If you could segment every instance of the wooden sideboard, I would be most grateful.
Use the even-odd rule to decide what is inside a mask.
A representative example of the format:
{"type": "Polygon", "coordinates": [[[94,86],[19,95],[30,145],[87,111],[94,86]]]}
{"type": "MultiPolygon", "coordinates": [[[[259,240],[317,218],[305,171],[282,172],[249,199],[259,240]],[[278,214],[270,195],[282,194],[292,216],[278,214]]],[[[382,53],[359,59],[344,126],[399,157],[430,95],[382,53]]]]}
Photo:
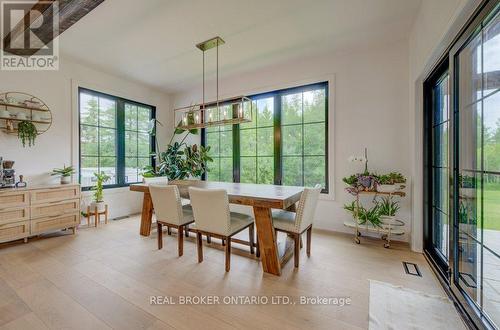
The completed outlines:
{"type": "Polygon", "coordinates": [[[22,239],[26,242],[29,237],[56,230],[68,229],[72,229],[74,233],[80,221],[80,185],[69,184],[67,185],[38,186],[23,188],[16,188],[0,190],[0,243],[22,239]]]}

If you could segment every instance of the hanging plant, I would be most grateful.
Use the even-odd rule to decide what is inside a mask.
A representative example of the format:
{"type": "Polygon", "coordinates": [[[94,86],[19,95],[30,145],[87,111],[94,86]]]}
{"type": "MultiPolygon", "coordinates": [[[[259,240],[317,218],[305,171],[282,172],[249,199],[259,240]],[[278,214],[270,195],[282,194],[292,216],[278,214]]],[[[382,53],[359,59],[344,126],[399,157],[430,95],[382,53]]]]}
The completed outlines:
{"type": "Polygon", "coordinates": [[[38,133],[36,128],[34,124],[32,122],[26,121],[21,121],[18,125],[18,137],[21,141],[23,145],[23,147],[26,147],[27,142],[29,147],[34,146],[34,144],[36,137],[38,133]]]}

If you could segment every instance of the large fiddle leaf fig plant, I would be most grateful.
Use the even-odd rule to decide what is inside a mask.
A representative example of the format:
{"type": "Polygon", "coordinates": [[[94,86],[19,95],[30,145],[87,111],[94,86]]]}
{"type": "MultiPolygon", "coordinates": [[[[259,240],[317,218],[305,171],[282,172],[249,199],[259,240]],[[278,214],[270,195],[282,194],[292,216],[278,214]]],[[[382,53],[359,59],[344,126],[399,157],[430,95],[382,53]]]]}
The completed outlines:
{"type": "MultiPolygon", "coordinates": [[[[156,167],[148,166],[144,168],[145,172],[143,174],[144,177],[150,177],[165,176],[170,180],[181,180],[191,177],[200,178],[207,170],[207,163],[214,161],[208,154],[211,148],[196,145],[188,145],[185,141],[190,134],[196,135],[199,131],[196,129],[186,130],[180,127],[180,122],[174,132],[165,151],[153,154],[156,161],[156,167]],[[184,137],[179,141],[174,142],[174,138],[184,134],[184,137]]],[[[156,136],[156,126],[161,123],[153,119],[150,125],[150,134],[155,140],[156,150],[159,150],[158,142],[156,136]]]]}

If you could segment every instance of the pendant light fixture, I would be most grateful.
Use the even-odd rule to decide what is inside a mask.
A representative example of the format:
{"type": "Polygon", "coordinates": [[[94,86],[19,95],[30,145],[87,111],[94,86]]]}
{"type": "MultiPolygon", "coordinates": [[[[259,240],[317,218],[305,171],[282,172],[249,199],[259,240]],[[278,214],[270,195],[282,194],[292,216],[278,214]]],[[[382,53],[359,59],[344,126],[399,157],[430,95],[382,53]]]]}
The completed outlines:
{"type": "Polygon", "coordinates": [[[252,100],[245,96],[241,96],[229,99],[219,100],[219,46],[226,43],[221,37],[215,37],[195,45],[202,51],[203,65],[202,103],[175,109],[175,119],[178,124],[177,127],[186,130],[216,126],[230,125],[248,122],[251,122],[253,117],[253,104],[252,100]],[[216,49],[216,101],[207,103],[205,100],[205,52],[214,48],[216,49]]]}

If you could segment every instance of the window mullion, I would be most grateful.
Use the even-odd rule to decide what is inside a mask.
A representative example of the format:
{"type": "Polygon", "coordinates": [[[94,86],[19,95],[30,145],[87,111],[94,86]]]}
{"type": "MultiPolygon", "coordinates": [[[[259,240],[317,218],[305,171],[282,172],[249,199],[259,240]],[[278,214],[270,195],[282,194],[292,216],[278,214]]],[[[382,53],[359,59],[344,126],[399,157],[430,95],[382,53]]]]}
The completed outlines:
{"type": "Polygon", "coordinates": [[[302,101],[301,104],[302,122],[301,127],[302,131],[301,134],[302,140],[302,144],[301,148],[302,152],[301,159],[302,157],[302,185],[305,186],[305,164],[304,145],[304,136],[305,132],[304,127],[304,94],[302,91],[301,96],[302,101]]]}
{"type": "Polygon", "coordinates": [[[233,125],[233,158],[233,182],[240,182],[241,178],[241,173],[240,169],[241,165],[240,158],[240,125],[238,124],[234,124],[236,125],[233,125]]]}
{"type": "Polygon", "coordinates": [[[125,179],[125,120],[124,101],[117,98],[117,112],[116,114],[117,120],[116,124],[117,128],[116,132],[117,136],[116,142],[117,158],[117,170],[116,168],[117,176],[117,185],[124,185],[126,180],[125,179]]]}
{"type": "Polygon", "coordinates": [[[282,184],[282,144],[281,138],[282,134],[281,130],[282,108],[282,100],[281,93],[274,94],[274,114],[273,118],[274,122],[274,182],[277,186],[282,184]]]}

